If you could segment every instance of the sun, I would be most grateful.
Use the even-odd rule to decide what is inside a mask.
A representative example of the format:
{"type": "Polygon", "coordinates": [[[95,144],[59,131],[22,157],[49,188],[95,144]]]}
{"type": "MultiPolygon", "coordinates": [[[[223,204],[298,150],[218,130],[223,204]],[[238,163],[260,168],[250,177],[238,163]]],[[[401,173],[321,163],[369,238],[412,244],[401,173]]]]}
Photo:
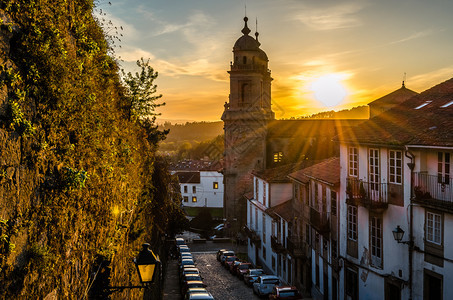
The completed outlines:
{"type": "Polygon", "coordinates": [[[343,101],[347,94],[345,87],[341,83],[342,78],[341,75],[335,74],[329,74],[320,77],[315,80],[310,86],[310,90],[314,91],[314,96],[318,101],[322,102],[325,106],[330,107],[336,106],[343,101]]]}

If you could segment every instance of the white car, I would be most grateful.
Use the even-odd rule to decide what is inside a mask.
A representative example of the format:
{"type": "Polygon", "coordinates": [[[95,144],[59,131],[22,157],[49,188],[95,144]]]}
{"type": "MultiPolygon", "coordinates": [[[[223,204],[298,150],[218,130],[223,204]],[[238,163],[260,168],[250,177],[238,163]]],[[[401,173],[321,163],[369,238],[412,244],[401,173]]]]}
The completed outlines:
{"type": "Polygon", "coordinates": [[[280,283],[279,279],[277,276],[271,275],[261,275],[253,284],[253,292],[261,297],[262,296],[269,295],[272,291],[274,287],[279,285],[280,283]]]}

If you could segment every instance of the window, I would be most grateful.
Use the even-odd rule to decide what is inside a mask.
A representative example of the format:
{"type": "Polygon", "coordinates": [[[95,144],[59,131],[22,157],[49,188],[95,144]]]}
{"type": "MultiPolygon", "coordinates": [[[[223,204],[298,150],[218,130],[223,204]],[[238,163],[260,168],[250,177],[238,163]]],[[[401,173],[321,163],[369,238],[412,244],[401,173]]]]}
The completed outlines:
{"type": "Polygon", "coordinates": [[[184,193],[188,193],[188,187],[186,186],[184,186],[184,193]]]}
{"type": "Polygon", "coordinates": [[[247,57],[245,56],[243,56],[243,64],[246,64],[247,62],[247,57]]]}
{"type": "Polygon", "coordinates": [[[401,184],[402,182],[402,151],[389,150],[389,182],[392,183],[397,184],[401,184]]]}
{"type": "Polygon", "coordinates": [[[266,218],[264,212],[262,215],[262,219],[263,235],[263,243],[267,242],[266,241],[266,218]]]}
{"type": "Polygon", "coordinates": [[[357,207],[355,206],[351,206],[351,204],[348,208],[347,222],[348,226],[348,239],[355,241],[357,241],[357,207]]]}
{"type": "Polygon", "coordinates": [[[250,202],[249,209],[249,221],[250,227],[248,228],[251,228],[253,223],[253,207],[251,203],[250,202]]]}
{"type": "Polygon", "coordinates": [[[263,182],[263,205],[266,205],[266,184],[267,183],[263,182]]]}
{"type": "Polygon", "coordinates": [[[192,202],[197,202],[197,197],[195,196],[192,197],[192,202]]]}
{"type": "Polygon", "coordinates": [[[193,186],[192,189],[192,193],[196,193],[196,186],[193,186]]]}
{"type": "Polygon", "coordinates": [[[358,175],[358,149],[355,147],[349,147],[348,150],[348,175],[351,177],[357,177],[358,175]]]}
{"type": "Polygon", "coordinates": [[[323,185],[322,185],[321,194],[322,200],[321,204],[322,206],[322,210],[321,208],[322,213],[326,213],[327,211],[327,191],[325,186],[323,185]]]}
{"type": "Polygon", "coordinates": [[[258,231],[258,210],[255,206],[255,231],[258,231]]]}
{"type": "Polygon", "coordinates": [[[356,270],[349,268],[346,269],[345,292],[346,296],[345,299],[352,300],[357,300],[359,299],[358,294],[358,275],[356,270]]]}
{"type": "Polygon", "coordinates": [[[184,202],[188,202],[188,197],[186,196],[184,196],[183,199],[184,202]]]}
{"type": "Polygon", "coordinates": [[[370,184],[369,186],[371,194],[372,199],[379,199],[380,178],[379,155],[379,149],[369,149],[369,180],[370,184]]]}
{"type": "Polygon", "coordinates": [[[275,270],[275,267],[276,261],[274,256],[272,256],[272,269],[275,270]]]}
{"type": "Polygon", "coordinates": [[[259,190],[259,182],[257,178],[255,180],[255,200],[258,200],[259,190]]]}
{"type": "Polygon", "coordinates": [[[266,260],[266,249],[263,245],[263,260],[266,260]]]}
{"type": "Polygon", "coordinates": [[[218,189],[218,182],[213,182],[213,189],[218,189]]]}
{"type": "Polygon", "coordinates": [[[427,241],[428,241],[435,244],[440,245],[442,244],[442,215],[431,212],[427,212],[426,217],[426,237],[427,241]]]}
{"type": "Polygon", "coordinates": [[[331,214],[332,216],[336,216],[337,214],[337,200],[336,193],[335,191],[331,191],[331,214]]]}
{"type": "Polygon", "coordinates": [[[382,217],[373,216],[371,217],[370,218],[370,234],[371,260],[371,264],[376,267],[382,267],[382,217]]]}
{"type": "Polygon", "coordinates": [[[438,183],[445,184],[449,184],[450,178],[450,153],[440,152],[438,152],[438,183]]]}
{"type": "Polygon", "coordinates": [[[313,206],[318,212],[319,208],[319,202],[318,197],[319,197],[318,193],[319,195],[318,189],[318,185],[317,183],[313,183],[314,187],[314,201],[313,206]]]}
{"type": "Polygon", "coordinates": [[[306,241],[306,243],[310,245],[311,245],[310,240],[310,227],[307,223],[305,227],[306,228],[305,232],[306,236],[305,235],[306,241]]]}
{"type": "Polygon", "coordinates": [[[332,240],[331,243],[331,255],[333,259],[337,258],[338,254],[337,246],[337,242],[336,240],[332,240]]]}
{"type": "Polygon", "coordinates": [[[278,163],[282,162],[283,157],[283,153],[281,151],[279,152],[274,152],[273,159],[274,163],[278,163]]]}

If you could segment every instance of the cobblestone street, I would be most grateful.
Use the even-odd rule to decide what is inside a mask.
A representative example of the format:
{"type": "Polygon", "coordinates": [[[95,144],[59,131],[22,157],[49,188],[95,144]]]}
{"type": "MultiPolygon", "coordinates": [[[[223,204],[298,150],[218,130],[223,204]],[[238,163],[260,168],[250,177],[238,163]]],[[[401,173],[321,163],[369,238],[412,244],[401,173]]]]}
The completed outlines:
{"type": "MultiPolygon", "coordinates": [[[[213,295],[216,300],[242,300],[261,299],[254,294],[252,288],[246,286],[243,281],[229,273],[216,259],[216,251],[223,248],[233,250],[237,253],[246,253],[246,246],[237,245],[232,243],[213,243],[209,241],[202,244],[189,243],[188,245],[194,258],[196,266],[199,270],[205,284],[207,284],[207,290],[213,295]]],[[[169,270],[168,268],[164,288],[164,300],[172,300],[183,299],[177,297],[179,290],[178,273],[176,260],[169,262],[169,270]]]]}
{"type": "Polygon", "coordinates": [[[261,299],[253,294],[253,290],[245,285],[243,281],[239,280],[239,278],[229,273],[216,259],[216,252],[212,251],[213,252],[204,252],[192,253],[196,262],[197,266],[207,285],[207,290],[213,295],[216,300],[221,300],[238,299],[238,300],[261,299]]]}

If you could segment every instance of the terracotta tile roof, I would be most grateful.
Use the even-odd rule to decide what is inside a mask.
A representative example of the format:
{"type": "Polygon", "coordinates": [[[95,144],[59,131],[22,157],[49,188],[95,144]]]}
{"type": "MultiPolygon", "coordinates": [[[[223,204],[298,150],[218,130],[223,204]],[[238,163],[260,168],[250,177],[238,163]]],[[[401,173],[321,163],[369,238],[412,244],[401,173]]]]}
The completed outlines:
{"type": "Polygon", "coordinates": [[[453,101],[453,78],[452,78],[425,91],[411,98],[378,116],[367,121],[359,126],[336,137],[334,140],[348,142],[357,142],[365,144],[386,145],[395,145],[399,146],[408,145],[437,146],[445,146],[449,147],[453,146],[453,104],[447,105],[453,101]]]}
{"type": "Polygon", "coordinates": [[[200,183],[200,174],[199,172],[195,172],[189,171],[187,172],[177,172],[175,173],[178,177],[180,183],[200,183]]]}
{"type": "Polygon", "coordinates": [[[289,164],[273,168],[266,169],[261,171],[252,171],[252,174],[270,183],[289,183],[290,181],[287,175],[297,170],[310,166],[319,161],[307,160],[297,163],[289,164]]]}
{"type": "Polygon", "coordinates": [[[297,214],[292,204],[292,200],[288,200],[280,204],[267,209],[266,213],[274,218],[276,214],[277,215],[283,218],[284,220],[288,221],[292,221],[292,220],[297,214]]]}
{"type": "Polygon", "coordinates": [[[373,101],[368,104],[370,106],[376,106],[387,105],[396,104],[394,105],[401,103],[410,98],[418,94],[418,93],[407,88],[403,85],[400,89],[394,91],[384,96],[373,101]]]}
{"type": "Polygon", "coordinates": [[[336,135],[340,132],[348,129],[362,123],[365,120],[358,119],[354,120],[346,119],[304,119],[300,120],[275,120],[269,123],[267,137],[270,138],[278,138],[303,136],[304,138],[315,137],[332,137],[336,135]]]}
{"type": "Polygon", "coordinates": [[[334,186],[338,185],[340,182],[340,158],[334,157],[325,160],[319,163],[309,167],[297,171],[290,174],[289,173],[289,177],[296,180],[304,183],[308,182],[308,179],[311,178],[325,183],[334,186]]]}

